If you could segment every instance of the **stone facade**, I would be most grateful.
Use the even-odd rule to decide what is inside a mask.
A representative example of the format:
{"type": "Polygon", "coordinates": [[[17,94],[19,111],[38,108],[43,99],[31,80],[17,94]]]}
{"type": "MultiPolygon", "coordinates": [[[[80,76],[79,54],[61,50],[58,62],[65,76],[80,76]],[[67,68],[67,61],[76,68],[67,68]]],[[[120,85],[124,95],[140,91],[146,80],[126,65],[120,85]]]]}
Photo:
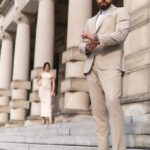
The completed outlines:
{"type": "MultiPolygon", "coordinates": [[[[0,19],[0,34],[1,46],[0,69],[0,125],[3,127],[8,127],[12,125],[17,125],[22,126],[28,122],[41,124],[40,111],[40,100],[38,94],[38,88],[35,83],[38,75],[42,70],[43,63],[49,61],[51,65],[51,69],[56,73],[56,96],[53,100],[53,108],[54,122],[70,121],[81,116],[87,119],[91,116],[91,111],[90,100],[88,92],[86,78],[83,74],[84,63],[85,57],[79,52],[78,45],[80,41],[80,35],[87,19],[95,14],[97,8],[96,5],[96,1],[88,0],[37,0],[13,0],[9,3],[5,0],[0,10],[1,14],[0,19]]],[[[128,8],[131,15],[131,30],[125,44],[125,56],[126,72],[123,81],[123,93],[121,102],[125,115],[133,116],[137,116],[149,113],[149,106],[150,91],[149,87],[150,61],[149,62],[150,54],[149,45],[150,33],[149,14],[150,4],[149,0],[144,0],[140,2],[136,2],[135,0],[124,0],[124,6],[128,8]]],[[[117,6],[121,6],[123,4],[123,0],[113,1],[117,6]]]]}
{"type": "MultiPolygon", "coordinates": [[[[0,134],[3,138],[0,139],[0,149],[12,149],[16,150],[16,146],[20,149],[26,150],[43,148],[43,150],[54,149],[58,150],[63,149],[82,150],[86,149],[91,150],[96,150],[97,142],[95,132],[95,125],[92,118],[90,99],[88,92],[86,77],[82,74],[84,66],[85,57],[79,52],[78,45],[80,41],[80,35],[87,19],[97,12],[96,0],[7,0],[2,0],[0,3],[0,77],[0,134]],[[52,71],[56,74],[56,95],[53,101],[53,111],[54,125],[48,126],[37,126],[41,123],[40,112],[40,100],[38,94],[38,88],[35,82],[39,74],[42,70],[43,62],[50,61],[52,71]],[[21,126],[23,127],[12,129],[9,127],[16,127],[21,126]]],[[[123,92],[121,101],[125,117],[127,144],[128,149],[141,150],[150,149],[150,122],[150,49],[149,45],[150,37],[150,0],[112,0],[116,6],[123,6],[127,7],[131,15],[131,30],[124,44],[125,60],[125,67],[126,71],[123,80],[123,92]]]]}

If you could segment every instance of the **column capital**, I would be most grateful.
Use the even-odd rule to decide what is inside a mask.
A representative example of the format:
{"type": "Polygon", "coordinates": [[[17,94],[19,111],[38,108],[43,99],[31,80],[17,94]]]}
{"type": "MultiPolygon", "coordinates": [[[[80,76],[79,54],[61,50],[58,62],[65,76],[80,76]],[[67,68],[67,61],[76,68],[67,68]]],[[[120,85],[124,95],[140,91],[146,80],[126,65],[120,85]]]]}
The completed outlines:
{"type": "Polygon", "coordinates": [[[4,31],[3,30],[4,20],[4,16],[2,15],[0,15],[0,32],[4,31]]]}
{"type": "Polygon", "coordinates": [[[3,40],[11,40],[12,42],[12,37],[11,36],[7,31],[6,33],[5,31],[1,33],[0,39],[3,40]]]}
{"type": "Polygon", "coordinates": [[[29,24],[29,20],[24,14],[20,12],[21,13],[18,13],[14,20],[14,21],[16,24],[23,23],[29,24]]]}

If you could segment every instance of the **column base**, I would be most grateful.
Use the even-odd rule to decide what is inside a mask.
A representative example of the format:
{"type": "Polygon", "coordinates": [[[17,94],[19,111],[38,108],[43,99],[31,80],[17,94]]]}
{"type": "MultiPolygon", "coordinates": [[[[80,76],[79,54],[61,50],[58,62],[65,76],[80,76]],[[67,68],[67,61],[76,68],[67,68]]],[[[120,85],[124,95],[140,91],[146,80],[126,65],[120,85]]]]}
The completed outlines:
{"type": "Polygon", "coordinates": [[[40,102],[40,100],[39,96],[38,91],[33,91],[35,92],[31,92],[29,96],[29,101],[32,102],[40,102]]]}
{"type": "Polygon", "coordinates": [[[25,89],[12,89],[12,95],[11,99],[15,100],[13,99],[19,99],[26,100],[27,99],[28,91],[25,89]]]}
{"type": "Polygon", "coordinates": [[[88,92],[88,88],[87,81],[85,78],[70,78],[68,79],[67,79],[61,82],[61,91],[62,93],[72,91],[87,92],[88,92]]]}
{"type": "Polygon", "coordinates": [[[85,92],[66,92],[64,98],[64,109],[70,109],[81,110],[85,110],[85,111],[89,110],[89,94],[85,92]]]}
{"type": "Polygon", "coordinates": [[[144,101],[146,102],[138,102],[134,103],[124,104],[122,106],[124,113],[124,115],[129,116],[139,116],[145,114],[150,114],[150,102],[148,101],[144,101]]]}
{"type": "Polygon", "coordinates": [[[12,93],[11,89],[0,89],[0,96],[6,96],[11,97],[12,93]]]}
{"type": "Polygon", "coordinates": [[[40,109],[40,102],[32,102],[31,105],[31,109],[30,116],[35,116],[40,117],[41,110],[40,109]]]}
{"type": "Polygon", "coordinates": [[[0,115],[0,124],[2,124],[2,125],[8,122],[9,117],[9,113],[7,113],[1,112],[0,115]]]}
{"type": "Polygon", "coordinates": [[[31,88],[31,82],[29,81],[23,81],[17,80],[19,81],[15,81],[11,82],[11,86],[10,84],[11,88],[12,89],[23,89],[30,90],[31,88]]]}
{"type": "Polygon", "coordinates": [[[16,110],[16,108],[29,109],[29,103],[30,105],[29,101],[25,100],[11,100],[9,104],[10,109],[11,108],[15,108],[16,110]]]}
{"type": "Polygon", "coordinates": [[[81,54],[78,47],[72,47],[70,48],[69,48],[65,51],[63,52],[62,57],[62,63],[64,64],[70,61],[83,61],[87,58],[82,54],[81,54]]]}
{"type": "Polygon", "coordinates": [[[8,121],[10,122],[6,123],[4,127],[7,128],[12,128],[19,127],[23,127],[24,125],[24,121],[18,121],[14,120],[12,121],[8,121]]]}
{"type": "Polygon", "coordinates": [[[17,109],[11,108],[10,111],[10,121],[14,121],[12,120],[17,121],[24,121],[26,118],[26,111],[27,113],[26,109],[20,108],[15,108],[17,109]]]}
{"type": "Polygon", "coordinates": [[[9,106],[10,98],[11,97],[5,96],[0,96],[0,106],[9,106]]]}
{"type": "Polygon", "coordinates": [[[72,115],[68,116],[70,115],[63,115],[55,116],[54,121],[56,123],[65,122],[69,122],[82,121],[89,120],[93,120],[93,119],[92,115],[85,115],[78,114],[74,115],[70,116],[72,115]]]}
{"type": "Polygon", "coordinates": [[[37,120],[39,119],[34,120],[30,119],[32,120],[26,120],[24,124],[25,128],[26,127],[37,125],[42,125],[42,119],[37,120]]]}

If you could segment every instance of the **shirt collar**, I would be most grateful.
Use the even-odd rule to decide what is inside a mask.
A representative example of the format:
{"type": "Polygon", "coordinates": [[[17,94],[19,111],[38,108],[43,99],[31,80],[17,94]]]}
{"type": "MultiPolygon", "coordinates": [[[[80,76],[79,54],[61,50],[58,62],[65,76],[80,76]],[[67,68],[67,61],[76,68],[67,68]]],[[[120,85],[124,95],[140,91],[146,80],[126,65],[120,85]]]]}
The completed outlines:
{"type": "Polygon", "coordinates": [[[101,15],[103,15],[111,8],[112,4],[109,6],[110,7],[105,10],[101,11],[98,12],[98,16],[101,15]]]}

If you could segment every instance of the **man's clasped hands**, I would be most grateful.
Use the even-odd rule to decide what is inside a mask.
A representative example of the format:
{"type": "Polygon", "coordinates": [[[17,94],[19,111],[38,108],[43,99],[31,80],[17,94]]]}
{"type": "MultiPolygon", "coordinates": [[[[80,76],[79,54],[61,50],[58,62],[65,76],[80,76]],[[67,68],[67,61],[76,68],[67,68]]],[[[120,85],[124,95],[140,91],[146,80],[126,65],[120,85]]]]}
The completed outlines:
{"type": "Polygon", "coordinates": [[[88,31],[85,31],[81,33],[82,40],[83,39],[88,39],[89,40],[86,44],[86,48],[87,50],[92,52],[99,44],[99,43],[96,39],[95,41],[95,36],[88,31]]]}

